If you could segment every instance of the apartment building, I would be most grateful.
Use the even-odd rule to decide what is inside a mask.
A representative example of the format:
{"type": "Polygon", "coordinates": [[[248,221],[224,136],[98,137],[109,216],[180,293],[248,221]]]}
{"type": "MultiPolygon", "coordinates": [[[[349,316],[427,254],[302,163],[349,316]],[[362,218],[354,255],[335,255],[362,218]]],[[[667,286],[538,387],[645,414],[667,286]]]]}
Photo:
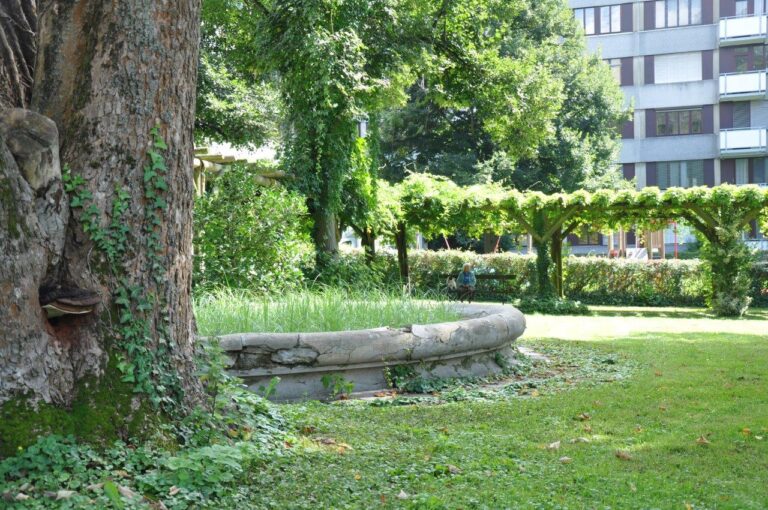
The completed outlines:
{"type": "MultiPolygon", "coordinates": [[[[628,100],[634,104],[634,118],[623,127],[620,160],[625,178],[636,178],[637,186],[686,187],[726,183],[767,185],[768,179],[768,97],[766,93],[766,69],[768,60],[768,0],[645,0],[621,3],[614,0],[568,0],[575,16],[585,29],[589,51],[597,52],[610,64],[628,100]]],[[[664,237],[668,244],[673,234],[669,231],[664,237]]],[[[760,235],[753,227],[752,238],[760,235]]]]}

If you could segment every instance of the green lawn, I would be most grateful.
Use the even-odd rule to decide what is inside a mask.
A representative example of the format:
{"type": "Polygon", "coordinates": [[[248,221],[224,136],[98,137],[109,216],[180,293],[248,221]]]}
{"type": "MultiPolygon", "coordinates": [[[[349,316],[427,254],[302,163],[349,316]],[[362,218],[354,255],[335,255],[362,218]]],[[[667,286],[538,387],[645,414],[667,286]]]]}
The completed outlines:
{"type": "MultiPolygon", "coordinates": [[[[299,428],[291,453],[264,463],[252,478],[255,508],[672,508],[768,508],[768,321],[763,313],[741,321],[706,319],[698,311],[658,309],[645,318],[638,310],[601,308],[595,317],[528,316],[529,328],[521,344],[546,352],[588,352],[596,359],[612,359],[632,370],[608,383],[566,373],[559,382],[519,396],[433,405],[307,404],[282,407],[299,428]]],[[[581,357],[573,357],[572,368],[578,372],[581,357]]],[[[560,359],[557,366],[568,367],[569,361],[560,359]]]]}

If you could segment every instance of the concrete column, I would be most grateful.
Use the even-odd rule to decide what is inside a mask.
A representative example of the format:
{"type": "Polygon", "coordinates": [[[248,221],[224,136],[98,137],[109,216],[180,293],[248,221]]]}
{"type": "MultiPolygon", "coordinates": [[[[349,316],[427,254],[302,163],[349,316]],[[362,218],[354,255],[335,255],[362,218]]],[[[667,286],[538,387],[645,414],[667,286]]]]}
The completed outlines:
{"type": "Polygon", "coordinates": [[[635,171],[637,190],[641,189],[645,187],[647,182],[646,177],[646,163],[640,162],[635,164],[635,171]]]}

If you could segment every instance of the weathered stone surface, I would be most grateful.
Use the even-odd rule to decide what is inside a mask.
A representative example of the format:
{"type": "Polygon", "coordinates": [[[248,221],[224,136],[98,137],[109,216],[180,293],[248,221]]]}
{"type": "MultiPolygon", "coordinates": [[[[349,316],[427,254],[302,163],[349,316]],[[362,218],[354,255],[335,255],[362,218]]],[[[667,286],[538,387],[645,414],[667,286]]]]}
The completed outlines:
{"type": "Polygon", "coordinates": [[[318,357],[318,352],[312,349],[306,348],[293,348],[295,349],[280,350],[271,355],[271,361],[278,364],[291,366],[296,365],[309,365],[314,363],[318,357]]]}
{"type": "Polygon", "coordinates": [[[457,305],[458,312],[469,319],[448,323],[425,325],[414,325],[406,329],[380,328],[367,330],[318,333],[252,334],[227,335],[220,338],[221,345],[228,355],[238,358],[231,373],[243,378],[254,390],[276,376],[283,378],[275,395],[277,399],[323,398],[329,394],[321,381],[323,374],[340,373],[355,385],[355,391],[369,391],[386,387],[385,367],[411,363],[423,377],[452,377],[481,376],[501,372],[500,360],[514,359],[513,343],[525,331],[525,318],[519,311],[509,305],[470,305],[457,305]]]}

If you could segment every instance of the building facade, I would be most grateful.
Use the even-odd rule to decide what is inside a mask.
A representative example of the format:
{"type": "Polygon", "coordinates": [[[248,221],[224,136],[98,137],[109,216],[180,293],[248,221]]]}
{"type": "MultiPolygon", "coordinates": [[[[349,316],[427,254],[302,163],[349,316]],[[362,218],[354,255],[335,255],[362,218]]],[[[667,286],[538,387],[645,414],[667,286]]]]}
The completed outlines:
{"type": "MultiPolygon", "coordinates": [[[[652,0],[625,2],[606,0],[568,0],[575,16],[584,28],[589,50],[598,53],[612,67],[629,103],[634,106],[634,118],[623,126],[620,160],[625,178],[636,178],[638,188],[655,185],[662,189],[674,186],[688,187],[726,183],[767,185],[768,179],[768,97],[766,93],[766,69],[768,60],[768,0],[652,0]]],[[[759,237],[754,227],[751,237],[759,237]]]]}

